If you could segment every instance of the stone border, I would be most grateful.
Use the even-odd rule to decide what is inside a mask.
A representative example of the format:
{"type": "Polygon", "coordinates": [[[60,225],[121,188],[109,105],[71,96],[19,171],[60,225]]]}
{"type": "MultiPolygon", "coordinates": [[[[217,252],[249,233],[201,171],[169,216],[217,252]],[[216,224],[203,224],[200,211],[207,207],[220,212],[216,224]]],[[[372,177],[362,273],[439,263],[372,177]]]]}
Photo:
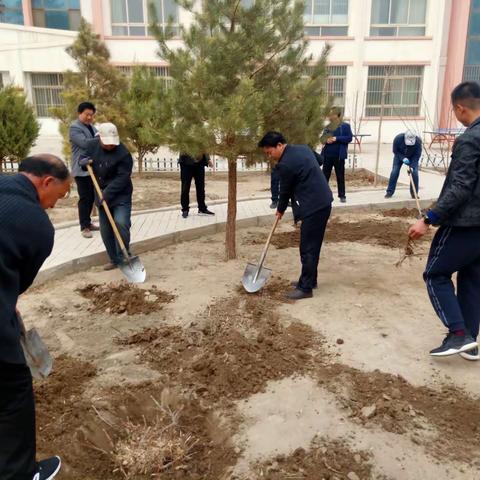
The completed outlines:
{"type": "MultiPolygon", "coordinates": [[[[140,254],[158,249],[167,246],[197,239],[203,236],[210,235],[225,231],[227,222],[220,222],[166,234],[131,243],[135,254],[140,254]]],[[[72,260],[60,265],[41,271],[35,278],[34,287],[59,277],[81,272],[93,267],[108,263],[106,252],[100,252],[72,260]]],[[[401,201],[369,203],[365,204],[333,207],[333,213],[343,212],[370,211],[389,209],[416,208],[415,200],[403,200],[401,201]]],[[[237,220],[237,228],[241,229],[272,224],[273,213],[237,220]]],[[[434,200],[420,200],[421,208],[429,207],[434,200]]],[[[292,214],[290,210],[284,215],[284,220],[292,220],[292,214]]]]}

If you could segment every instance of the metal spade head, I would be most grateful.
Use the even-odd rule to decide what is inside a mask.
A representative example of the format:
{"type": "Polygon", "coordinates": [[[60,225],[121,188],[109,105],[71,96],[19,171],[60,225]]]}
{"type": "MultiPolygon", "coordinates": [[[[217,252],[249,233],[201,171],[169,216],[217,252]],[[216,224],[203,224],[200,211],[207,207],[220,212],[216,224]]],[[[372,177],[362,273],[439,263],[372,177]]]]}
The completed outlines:
{"type": "Polygon", "coordinates": [[[20,340],[27,363],[31,371],[32,377],[39,379],[47,377],[52,369],[53,361],[46,346],[35,328],[32,328],[21,335],[20,340]]]}
{"type": "Polygon", "coordinates": [[[260,290],[265,284],[272,274],[272,270],[269,269],[262,266],[262,268],[258,271],[258,265],[248,263],[244,272],[242,279],[242,283],[245,289],[249,293],[254,293],[260,290]]]}
{"type": "Polygon", "coordinates": [[[124,275],[130,283],[143,283],[146,278],[146,273],[145,269],[138,256],[132,256],[125,260],[119,264],[119,268],[124,275]]]}

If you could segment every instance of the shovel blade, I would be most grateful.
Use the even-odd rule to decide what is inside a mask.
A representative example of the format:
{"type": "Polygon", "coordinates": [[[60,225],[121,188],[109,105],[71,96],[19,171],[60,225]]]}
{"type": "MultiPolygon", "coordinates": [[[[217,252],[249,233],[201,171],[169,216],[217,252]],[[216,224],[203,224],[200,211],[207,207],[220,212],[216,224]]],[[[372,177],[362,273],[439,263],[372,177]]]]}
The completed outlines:
{"type": "Polygon", "coordinates": [[[146,272],[144,267],[139,257],[137,256],[133,256],[119,264],[119,268],[124,275],[130,283],[143,283],[146,278],[146,272]]]}
{"type": "Polygon", "coordinates": [[[248,293],[254,293],[260,290],[265,284],[272,274],[272,270],[264,267],[261,268],[257,276],[258,265],[248,263],[245,270],[244,274],[242,278],[242,284],[248,293]],[[255,280],[255,275],[257,277],[255,280]]]}
{"type": "Polygon", "coordinates": [[[26,334],[21,336],[21,342],[25,357],[33,377],[37,379],[46,378],[52,370],[53,362],[52,358],[46,346],[35,328],[32,328],[26,332],[26,334]]]}

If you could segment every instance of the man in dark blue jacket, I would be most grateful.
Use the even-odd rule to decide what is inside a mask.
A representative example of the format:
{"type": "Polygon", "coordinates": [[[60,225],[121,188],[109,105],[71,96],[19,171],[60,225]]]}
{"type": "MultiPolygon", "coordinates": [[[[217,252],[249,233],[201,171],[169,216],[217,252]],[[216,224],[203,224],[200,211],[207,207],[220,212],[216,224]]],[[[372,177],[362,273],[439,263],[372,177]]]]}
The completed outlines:
{"type": "MultiPolygon", "coordinates": [[[[393,165],[386,193],[385,198],[390,198],[394,195],[398,179],[403,162],[405,158],[409,160],[409,164],[412,171],[412,178],[418,195],[419,187],[418,167],[422,149],[422,140],[410,130],[396,136],[393,143],[393,152],[394,156],[393,165]]],[[[412,198],[415,198],[415,194],[410,184],[410,193],[412,198]]]]}
{"type": "Polygon", "coordinates": [[[333,107],[329,114],[330,123],[326,127],[319,141],[324,145],[322,150],[323,164],[323,172],[328,183],[333,168],[335,168],[335,173],[337,181],[338,195],[341,202],[346,203],[345,172],[345,161],[348,157],[348,144],[351,143],[353,137],[350,125],[343,121],[341,109],[337,107],[333,107]]]}
{"type": "Polygon", "coordinates": [[[287,207],[290,198],[294,198],[293,209],[296,220],[301,220],[300,254],[302,265],[302,271],[298,282],[294,282],[295,290],[286,295],[290,299],[296,300],[312,297],[312,289],[317,288],[317,271],[321,248],[327,223],[331,212],[332,194],[314,153],[308,145],[287,145],[286,140],[280,132],[268,132],[261,140],[258,145],[271,160],[277,163],[276,167],[280,177],[280,195],[276,215],[281,219],[287,207]]]}
{"type": "Polygon", "coordinates": [[[0,382],[0,480],[38,480],[53,479],[60,468],[60,459],[55,457],[36,463],[35,412],[32,377],[20,343],[21,329],[16,308],[18,297],[30,287],[42,265],[52,251],[54,239],[54,229],[45,210],[54,206],[70,189],[71,177],[64,163],[53,155],[43,154],[27,158],[19,164],[19,174],[0,176],[0,382]]]}
{"type": "Polygon", "coordinates": [[[460,83],[452,92],[451,99],[456,118],[467,128],[462,135],[458,137],[453,146],[450,166],[437,203],[427,211],[426,216],[411,227],[409,233],[411,238],[418,239],[427,233],[430,225],[440,226],[433,240],[424,276],[431,302],[436,313],[448,330],[448,334],[440,347],[434,349],[429,353],[433,356],[445,356],[457,354],[468,360],[479,360],[477,339],[480,321],[480,84],[473,82],[460,83]],[[457,285],[456,291],[452,280],[453,273],[457,273],[457,285]]]}

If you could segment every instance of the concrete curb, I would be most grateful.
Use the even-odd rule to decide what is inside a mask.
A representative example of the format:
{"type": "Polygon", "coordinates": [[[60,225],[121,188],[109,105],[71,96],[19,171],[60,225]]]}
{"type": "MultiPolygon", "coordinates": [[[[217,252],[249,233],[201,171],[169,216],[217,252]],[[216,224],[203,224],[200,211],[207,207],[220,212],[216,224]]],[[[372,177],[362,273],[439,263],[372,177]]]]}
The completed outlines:
{"type": "MultiPolygon", "coordinates": [[[[132,249],[136,254],[140,254],[167,246],[197,239],[201,237],[225,231],[226,221],[161,235],[157,237],[149,238],[131,243],[132,249]]],[[[84,271],[90,268],[108,263],[106,252],[100,252],[72,260],[60,265],[41,271],[37,276],[34,285],[38,285],[63,276],[84,271]]],[[[381,210],[389,209],[416,208],[415,200],[403,200],[390,202],[380,202],[346,206],[334,205],[332,213],[381,210]]],[[[236,224],[239,229],[272,224],[273,213],[268,214],[237,220],[236,224]]],[[[421,200],[421,207],[426,208],[432,203],[433,200],[421,200]]],[[[287,211],[284,217],[285,221],[293,219],[291,211],[287,211]]]]}

